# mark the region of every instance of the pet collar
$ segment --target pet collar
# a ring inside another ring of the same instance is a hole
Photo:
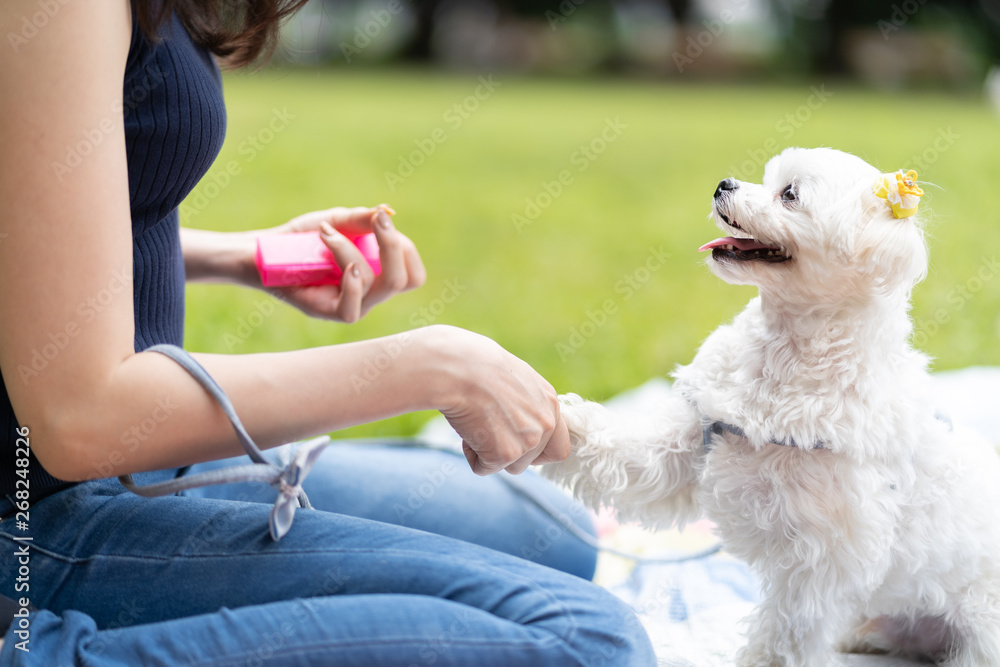
[[[917,174],[914,170],[910,170],[905,173],[901,170],[894,173],[881,174],[876,180],[873,186],[873,193],[877,196],[886,200],[891,206],[894,216],[899,219],[914,215],[917,211],[920,197],[924,194],[922,189],[916,185]]]
[[[729,432],[739,437],[747,438],[743,429],[738,426],[726,423],[720,420],[714,421],[706,421],[702,423],[703,443],[706,453],[710,452],[713,446],[713,437],[716,435],[721,435],[723,431]],[[793,437],[786,441],[771,440],[767,443],[781,446],[800,447]],[[827,449],[822,442],[817,442],[807,449]]]
[[[712,421],[704,418],[702,422],[703,446],[707,455],[714,447],[713,436],[720,435],[725,431],[733,434],[739,437],[746,438],[746,434],[742,428],[719,420]],[[953,429],[953,424],[950,416],[941,411],[936,411],[934,416],[938,421],[942,422],[950,433]],[[793,437],[786,440],[769,440],[768,444],[790,447],[800,447]],[[802,449],[828,449],[823,442],[819,440],[810,447]]]

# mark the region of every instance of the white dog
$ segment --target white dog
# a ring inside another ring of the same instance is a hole
[[[929,657],[951,667],[1000,667],[1000,458],[986,441],[952,426],[937,412],[929,391],[926,357],[910,347],[909,296],[926,271],[927,251],[917,217],[897,217],[889,199],[900,200],[897,184],[857,157],[833,150],[792,148],[768,161],[762,185],[727,179],[718,185],[712,206],[716,224],[731,236],[708,243],[710,270],[729,283],[757,285],[760,293],[733,322],[709,335],[691,364],[677,369],[671,399],[641,424],[571,394],[561,399],[575,449],[567,461],[543,467],[546,475],[569,485],[584,503],[617,507],[620,516],[653,525],[683,524],[704,513],[715,522],[725,549],[748,562],[763,583],[763,600],[750,620],[749,642],[736,658],[740,666],[824,667],[835,663],[835,651],[881,651]],[[872,191],[880,182],[894,192],[886,200]]]

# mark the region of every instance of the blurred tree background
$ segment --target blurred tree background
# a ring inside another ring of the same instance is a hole
[[[703,77],[780,76],[821,73],[856,77],[877,86],[890,87],[916,83],[970,86],[982,81],[990,63],[1000,54],[1000,3],[993,0],[661,0],[484,0],[313,0],[287,28],[284,59],[301,63],[365,62],[382,63],[393,60],[429,63],[451,68],[483,68],[558,73],[630,72],[669,76],[693,72]]]
[[[224,285],[190,285],[185,342],[188,349],[229,354],[284,350],[370,338],[439,322],[483,332],[532,365],[558,389],[602,400],[689,362],[704,336],[739,312],[756,290],[724,284],[708,272],[696,248],[720,234],[707,217],[715,184],[726,175],[759,182],[766,160],[786,146],[832,146],[858,155],[886,171],[916,168],[927,193],[921,206],[931,250],[930,273],[914,294],[914,345],[932,355],[935,370],[1000,363],[1000,224],[1000,154],[997,2],[988,1],[738,0],[431,0],[313,0],[285,26],[282,43],[269,67],[224,75],[228,123],[226,144],[209,173],[181,207],[182,225],[237,231],[272,226],[308,210],[389,202],[397,209],[396,225],[416,242],[429,271],[427,285],[377,307],[360,322],[349,326],[310,319],[266,294]],[[417,414],[357,427],[337,435],[409,434],[417,431],[429,415]]]

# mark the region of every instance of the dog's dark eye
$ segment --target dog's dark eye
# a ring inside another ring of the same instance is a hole
[[[793,185],[789,184],[781,194],[781,200],[784,202],[792,202],[797,200],[797,194]]]

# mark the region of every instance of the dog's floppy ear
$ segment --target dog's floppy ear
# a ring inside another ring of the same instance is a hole
[[[863,271],[875,278],[880,285],[890,289],[901,287],[910,288],[925,277],[927,269],[928,253],[921,227],[921,218],[917,214],[919,199],[923,192],[916,184],[916,174],[912,171],[905,174],[901,172],[879,175],[870,191],[862,195],[862,223],[858,229],[855,241],[855,257]]]

